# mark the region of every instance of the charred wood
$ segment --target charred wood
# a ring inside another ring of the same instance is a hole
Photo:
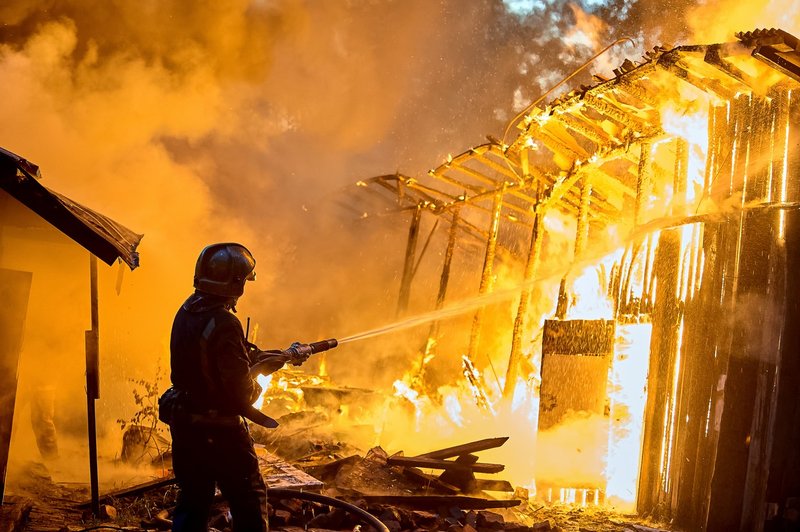
[[[430,508],[453,507],[461,509],[475,509],[508,508],[517,506],[521,504],[521,500],[496,500],[463,496],[429,495],[371,495],[362,497],[364,501],[370,504],[389,504],[413,508]]]
[[[417,455],[418,458],[445,459],[486,450],[500,447],[508,441],[509,437],[499,437],[480,440],[472,442]]]
[[[483,463],[476,463],[470,464],[420,457],[409,457],[395,456],[387,459],[388,465],[408,466],[435,469],[439,469],[457,471],[469,471],[485,473],[497,473],[503,471],[505,467],[503,464]]]

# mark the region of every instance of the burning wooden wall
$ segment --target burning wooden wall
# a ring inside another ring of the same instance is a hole
[[[573,303],[579,271],[600,265],[613,319],[622,324],[652,323],[637,508],[642,513],[658,513],[694,530],[762,530],[767,522],[797,519],[796,499],[800,494],[800,421],[798,340],[793,332],[800,319],[795,275],[800,233],[800,42],[779,29],[738,34],[739,42],[654,49],[640,62],[625,61],[609,80],[596,75],[597,85],[571,92],[543,108],[529,108],[519,115],[518,134],[514,141],[494,140],[451,158],[421,179],[395,174],[358,183],[412,212],[399,309],[407,307],[415,271],[431,237],[417,254],[419,225],[425,212],[451,224],[436,307],[443,305],[456,238],[482,244],[479,295],[492,293],[496,261],[511,260],[524,264],[505,377],[504,395],[512,395],[521,373],[520,362],[534,356],[527,347],[538,317],[528,312],[533,284],[555,273],[551,263],[562,268],[556,317],[589,318]],[[542,245],[548,235],[546,216],[555,213],[575,219],[574,246],[570,259],[543,256]],[[482,308],[475,312],[465,364],[481,351]],[[514,226],[530,236],[523,251],[507,230]],[[430,328],[434,341],[439,325]]]

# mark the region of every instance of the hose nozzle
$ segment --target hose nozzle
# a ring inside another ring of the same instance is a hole
[[[338,340],[334,339],[328,339],[308,344],[311,349],[311,353],[313,354],[329,350],[338,346]]]
[[[338,341],[335,339],[330,339],[307,344],[302,344],[298,343],[294,344],[289,348],[283,351],[283,353],[289,355],[293,365],[300,365],[306,361],[311,355],[332,349],[338,345]]]

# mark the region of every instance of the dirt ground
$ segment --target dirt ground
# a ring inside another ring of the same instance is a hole
[[[174,507],[177,491],[175,485],[159,488],[138,496],[108,500],[113,517],[95,518],[77,506],[89,497],[89,485],[74,483],[56,483],[51,481],[44,465],[31,463],[26,481],[19,484],[7,497],[0,516],[0,532],[72,532],[94,530],[125,530],[166,529],[168,525],[158,522],[158,513]],[[417,530],[447,530],[451,532],[482,532],[490,530],[521,530],[579,532],[644,532],[673,530],[663,523],[651,523],[632,515],[628,515],[605,508],[556,504],[551,506],[531,499],[514,508],[483,511],[464,511],[457,508],[440,509],[432,511],[403,509],[384,505],[369,505],[367,509],[385,522],[398,523],[389,528],[395,532],[403,524],[413,523]],[[319,506],[284,500],[277,502],[271,500],[271,530],[280,531],[317,530],[354,530],[358,522]],[[212,530],[225,530],[229,524],[226,502],[220,500],[212,514]],[[316,528],[317,523],[339,523],[335,528]],[[26,520],[23,515],[24,508],[29,508]]]

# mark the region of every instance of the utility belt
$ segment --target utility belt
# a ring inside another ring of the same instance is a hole
[[[220,412],[212,409],[199,411],[194,407],[188,392],[170,386],[161,396],[158,401],[159,409],[159,420],[169,425],[191,425],[213,427],[238,427],[244,422],[241,415]],[[248,407],[243,415],[248,419],[266,428],[274,428],[279,425],[275,420],[265,415],[253,407]]]
[[[189,416],[189,423],[195,425],[214,427],[236,427],[241,426],[243,422],[243,418],[237,415],[221,414],[212,410],[206,412],[191,414]]]
[[[190,399],[190,393],[170,386],[159,398],[159,420],[169,425],[184,424],[226,427],[235,427],[242,424],[242,416],[228,413],[223,413],[217,410],[198,410]]]

